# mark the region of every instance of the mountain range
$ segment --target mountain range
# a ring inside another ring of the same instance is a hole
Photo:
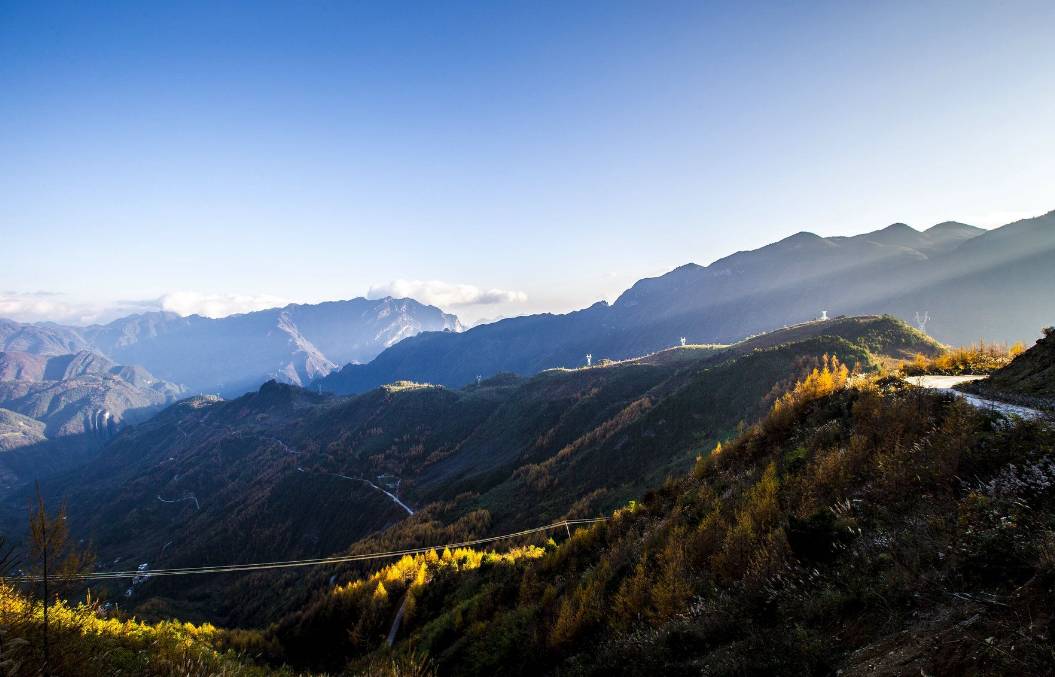
[[[0,347],[5,350],[48,356],[90,351],[120,363],[142,366],[160,378],[180,385],[190,391],[236,395],[254,389],[269,378],[300,385],[327,374],[339,365],[367,361],[400,340],[423,331],[458,331],[463,328],[456,317],[410,299],[385,298],[376,300],[356,299],[308,305],[293,305],[215,319],[194,315],[186,317],[163,311],[128,316],[103,325],[76,327],[46,323],[26,324],[0,319]]]
[[[17,351],[0,351],[0,486],[6,487],[86,461],[85,453],[96,450],[129,424],[143,421],[178,398],[183,391],[179,386],[156,378],[142,367],[118,365],[96,353],[82,350],[73,354],[43,355]]]
[[[758,674],[770,673],[777,652],[813,672],[848,661],[847,648],[889,641],[876,629],[846,641],[823,628],[768,652],[761,641],[774,599],[791,625],[821,618],[833,629],[856,617],[858,587],[880,580],[886,595],[905,595],[913,572],[882,578],[854,573],[861,551],[876,570],[889,565],[888,542],[915,553],[926,526],[973,510],[959,476],[997,482],[1005,450],[1020,464],[1049,439],[1044,425],[1004,424],[939,395],[923,395],[886,370],[901,359],[942,354],[943,344],[903,320],[909,308],[938,298],[946,310],[926,312],[932,334],[1030,335],[1051,315],[1055,213],[988,231],[949,222],[921,232],[900,224],[854,238],[823,238],[805,233],[701,267],[691,264],[634,285],[615,301],[572,313],[514,318],[464,330],[454,317],[408,299],[294,306],[216,320],[152,313],[85,328],[0,322],[0,438],[10,447],[0,458],[0,521],[12,532],[23,531],[30,473],[45,469],[44,500],[68,505],[68,528],[98,555],[95,571],[139,570],[131,581],[93,583],[93,594],[147,620],[207,621],[241,628],[215,641],[249,659],[311,670],[372,672],[370,660],[388,660],[384,638],[402,656],[423,645],[448,674],[492,674],[501,661],[517,666],[534,654],[547,672],[691,672],[703,658],[721,674],[731,665],[756,665]],[[457,547],[404,558],[380,570],[354,556],[460,543],[600,514],[612,525],[534,538],[500,556]],[[998,376],[1003,391],[1048,387],[1051,331]],[[343,564],[210,575],[149,576],[152,570],[325,557],[348,553]],[[983,571],[960,556],[954,528],[926,558],[931,580]],[[851,554],[843,523],[875,532]],[[180,383],[213,384],[202,393],[167,405],[184,392]],[[901,310],[887,315],[842,313],[857,305]],[[91,457],[67,453],[76,440],[93,445]],[[860,495],[876,516],[854,521]],[[833,607],[811,602],[833,591],[841,597]],[[711,627],[712,606],[728,626]],[[968,580],[972,596],[988,589]]]
[[[837,367],[812,374],[786,391],[765,417],[698,456],[690,471],[673,475],[591,525],[562,523],[547,536],[522,537],[520,544],[432,550],[377,565],[356,575],[338,568],[335,578],[316,580],[317,595],[240,646],[270,656],[272,665],[373,675],[390,665],[422,666],[438,675],[685,675],[1051,675],[1053,565],[1050,554],[1055,513],[1055,428],[1048,422],[1007,417],[948,394],[915,388],[891,372],[854,378]],[[1051,353],[1041,343],[1012,361],[1021,367],[1004,375],[1026,386],[1052,368]],[[377,551],[390,543],[377,536],[355,553]]]
[[[938,344],[913,328],[890,317],[856,317],[794,326],[728,346],[683,346],[637,359],[572,370],[549,370],[529,378],[504,375],[459,389],[399,382],[352,397],[333,396],[270,381],[258,391],[233,400],[194,396],[114,438],[88,465],[48,479],[47,495],[68,501],[72,529],[93,541],[102,562],[147,562],[154,568],[270,559],[276,552],[289,559],[329,555],[384,529],[393,538],[400,538],[396,523],[412,530],[473,528],[474,533],[519,529],[541,520],[588,515],[612,509],[691,465],[695,456],[766,410],[780,388],[832,357],[868,372],[887,360],[939,352]],[[243,623],[262,623],[275,614],[250,578],[225,579],[219,589],[214,579],[152,584],[127,601],[147,612]],[[17,494],[6,502],[11,521],[24,508],[25,496]],[[210,598],[207,609],[190,601]]]
[[[104,325],[73,327],[49,323],[23,324],[0,319],[0,348],[48,356],[89,350],[122,364],[142,366],[158,377],[196,392],[239,395],[270,379],[344,394],[361,392],[402,379],[457,387],[504,372],[527,376],[549,368],[582,364],[587,353],[596,359],[624,359],[676,345],[682,338],[691,343],[731,343],[760,332],[821,316],[887,313],[920,325],[939,341],[956,344],[985,338],[1010,342],[1029,338],[1055,314],[1055,211],[988,231],[958,222],[943,222],[922,232],[902,223],[853,237],[822,237],[804,231],[755,250],[738,252],[705,266],[688,263],[663,275],[638,281],[610,304],[602,301],[576,312],[515,317],[464,329],[456,317],[409,299],[358,299],[309,305],[295,305],[215,319],[158,312],[128,316]]]
[[[822,315],[888,313],[914,323],[918,314],[929,334],[946,343],[967,343],[983,336],[990,340],[1009,341],[1031,339],[1037,328],[1055,315],[1055,211],[988,231],[958,222],[944,222],[921,232],[901,223],[854,237],[822,237],[804,231],[756,250],[735,253],[706,266],[687,264],[659,277],[640,280],[610,304],[601,301],[583,310],[561,315],[545,314],[506,319],[456,334],[424,333],[388,348],[369,363],[349,365],[317,381],[323,389],[339,393],[357,393],[401,378],[456,387],[503,371],[525,375],[549,368],[582,364],[585,357],[623,359],[676,345],[683,336],[690,343],[728,343],[779,326],[801,322]]]

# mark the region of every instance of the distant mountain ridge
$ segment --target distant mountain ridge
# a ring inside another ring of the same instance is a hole
[[[173,402],[182,391],[179,386],[156,378],[143,368],[115,364],[103,356],[85,350],[74,354],[42,356],[16,352],[0,352],[0,407],[45,423],[45,434],[50,438],[88,433],[108,438],[115,432],[127,413],[132,412],[134,420],[142,420],[133,413],[140,410],[156,411],[161,406]]]
[[[183,385],[190,391],[238,394],[255,388],[271,378],[301,386],[325,375],[342,364],[366,361],[402,339],[424,331],[462,331],[458,317],[410,299],[387,298],[372,300],[362,298],[316,304],[292,304],[288,306],[215,319],[194,315],[186,317],[162,311],[127,316],[104,325],[72,327],[48,323],[26,324],[0,319],[0,349],[45,356],[91,351],[120,363],[141,365],[164,380]]]
[[[156,378],[142,367],[118,365],[100,354],[82,350],[77,352],[59,355],[39,355],[16,351],[0,352],[0,487],[9,487],[31,478],[43,476],[81,462],[130,423],[141,422],[178,398],[183,392],[179,386]]]
[[[639,280],[611,305],[601,301],[587,308],[562,315],[545,314],[514,318],[472,328],[458,335],[424,334],[391,347],[368,364],[348,365],[317,382],[324,390],[352,394],[401,379],[456,386],[503,371],[526,375],[552,367],[582,365],[586,354],[601,358],[622,359],[676,345],[682,336],[692,343],[729,343],[769,329],[816,318],[825,310],[830,316],[887,313],[913,323],[917,312],[927,319],[926,330],[945,343],[967,343],[983,336],[990,340],[1014,341],[1033,335],[1036,326],[1049,323],[1055,311],[1055,211],[988,231],[958,222],[944,222],[920,232],[902,223],[852,237],[823,237],[804,231],[755,250],[738,252],[705,266],[688,263],[662,276]]]

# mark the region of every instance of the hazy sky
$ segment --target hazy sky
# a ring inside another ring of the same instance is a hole
[[[0,1],[0,316],[75,321],[161,304],[179,311],[218,314],[290,301],[315,301],[394,292],[437,302],[470,320],[545,310],[562,311],[613,297],[634,281],[692,260],[701,264],[805,229],[827,235],[859,233],[902,220],[921,228],[949,218],[989,226],[1055,209],[1055,3],[1049,2],[597,2],[447,2],[57,3]]]

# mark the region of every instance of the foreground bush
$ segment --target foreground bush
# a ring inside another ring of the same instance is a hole
[[[102,617],[98,606],[87,602],[73,606],[61,601],[51,605],[49,612],[49,628],[50,660],[45,674],[67,676],[126,675],[144,675],[161,677],[197,675],[216,675],[233,677],[288,674],[255,666],[239,660],[234,654],[222,652],[216,647],[223,642],[224,632],[209,624],[199,625],[169,621],[151,624],[138,621]],[[0,673],[13,676],[34,675],[44,673],[43,636],[43,606],[39,603],[33,603],[9,585],[0,582]]]
[[[948,349],[935,357],[930,357],[917,353],[913,360],[902,363],[899,368],[907,376],[934,375],[946,375],[989,374],[1004,367],[1025,350],[1024,344],[1018,341],[1009,347],[1004,344],[981,342],[975,344]]]

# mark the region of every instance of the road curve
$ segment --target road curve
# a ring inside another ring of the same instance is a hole
[[[368,485],[386,495],[396,504],[406,511],[408,515],[413,515],[414,511],[404,503],[394,494],[382,488],[370,481],[363,478],[350,477],[342,474],[334,473],[334,475],[343,479],[362,482]]]
[[[1036,409],[1007,403],[956,390],[954,386],[964,383],[987,378],[983,375],[970,375],[952,376],[928,375],[907,377],[906,381],[913,385],[957,396],[976,408],[993,410],[1006,415],[1012,415],[1027,419],[1034,419],[1046,417],[1046,413]]]

